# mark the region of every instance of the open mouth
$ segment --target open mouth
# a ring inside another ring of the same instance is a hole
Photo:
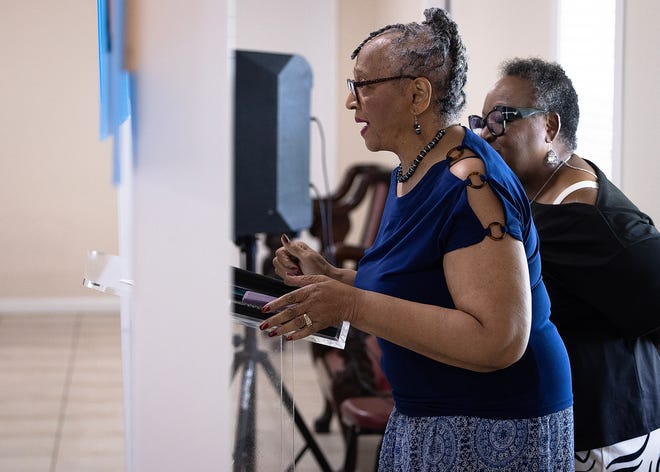
[[[361,128],[360,133],[363,137],[369,127],[369,123],[367,121],[361,120],[356,118],[355,120],[358,124],[362,123],[365,125]]]

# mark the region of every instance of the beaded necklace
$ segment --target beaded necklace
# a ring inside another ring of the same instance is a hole
[[[396,179],[398,183],[402,183],[408,180],[415,172],[418,166],[423,159],[429,151],[435,147],[439,141],[443,138],[446,133],[446,129],[443,128],[439,130],[432,140],[421,150],[413,162],[408,169],[405,174],[402,174],[401,165],[398,166],[396,172]]]

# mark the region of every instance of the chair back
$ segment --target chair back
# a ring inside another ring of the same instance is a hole
[[[321,241],[321,251],[340,267],[351,261],[355,264],[362,256],[365,250],[373,244],[378,230],[389,188],[391,171],[380,166],[360,164],[351,167],[347,170],[336,192],[331,197],[312,200],[314,212],[310,233]],[[360,237],[357,244],[346,244],[345,239],[353,225],[359,225]],[[356,209],[361,207],[363,203],[367,205],[364,220],[358,221],[353,217]]]

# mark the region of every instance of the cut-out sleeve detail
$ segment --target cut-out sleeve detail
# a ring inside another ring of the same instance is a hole
[[[468,174],[467,178],[465,179],[466,185],[470,187],[475,189],[479,189],[483,188],[486,184],[487,180],[486,176],[478,171],[475,171]]]
[[[450,167],[464,159],[471,158],[480,158],[475,152],[468,148],[464,146],[459,145],[449,150],[447,154],[447,158],[449,162],[449,167]]]
[[[491,222],[486,229],[488,237],[492,239],[497,241],[502,240],[507,232],[506,226],[499,222]]]

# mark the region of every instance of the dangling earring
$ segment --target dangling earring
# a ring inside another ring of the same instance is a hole
[[[415,132],[416,135],[420,135],[422,131],[421,128],[420,124],[419,124],[417,115],[415,115],[414,119],[414,123],[413,128]]]
[[[555,151],[551,148],[550,148],[546,154],[544,161],[544,163],[546,166],[554,168],[555,167],[559,164],[559,160],[558,156]]]

